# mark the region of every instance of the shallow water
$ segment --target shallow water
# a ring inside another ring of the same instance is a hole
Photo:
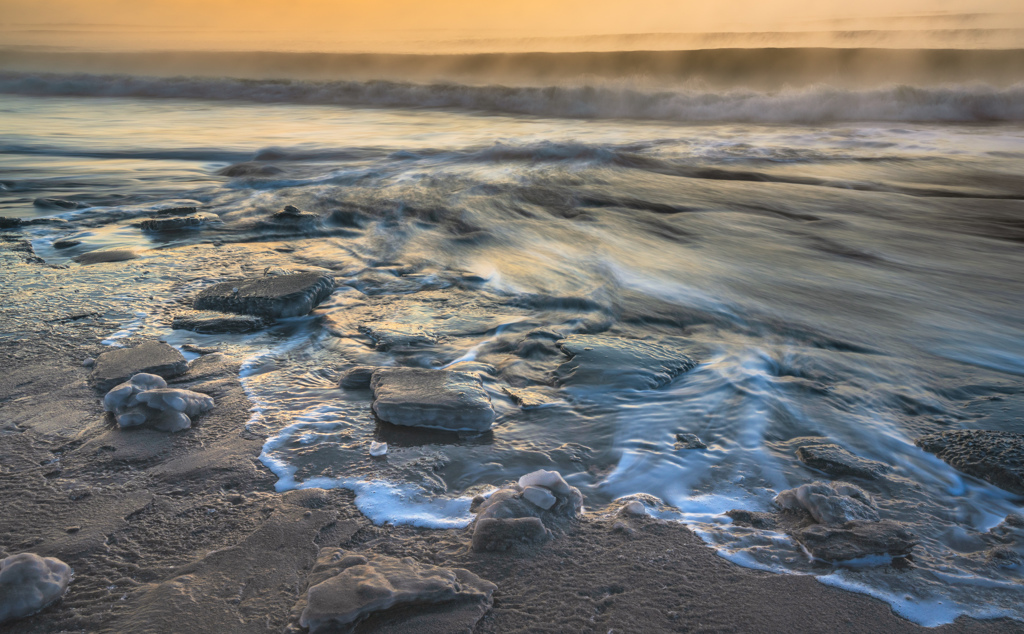
[[[1016,123],[959,125],[909,122],[820,124],[693,123],[628,119],[565,119],[502,113],[255,102],[0,95],[0,216],[60,215],[68,225],[31,227],[36,252],[53,264],[101,247],[145,249],[146,279],[123,280],[119,263],[90,267],[127,295],[154,295],[149,307],[119,313],[108,344],[130,334],[153,334],[178,344],[217,345],[245,359],[242,381],[255,407],[248,428],[268,437],[261,460],[280,477],[278,488],[339,486],[356,490],[359,507],[374,521],[448,527],[469,523],[469,498],[537,468],[555,468],[586,494],[588,509],[640,492],[660,498],[650,512],[687,522],[733,562],[775,570],[819,575],[823,581],[882,597],[907,618],[932,626],[965,614],[1022,618],[1020,568],[995,568],[984,560],[984,533],[1021,505],[1018,498],[954,470],[912,444],[923,433],[954,428],[1020,429],[1019,385],[1024,371],[1024,201],[1024,127]],[[822,438],[894,467],[888,480],[861,484],[875,496],[884,517],[907,522],[922,540],[909,567],[833,567],[811,561],[789,538],[731,525],[722,512],[737,508],[765,510],[777,491],[828,477],[797,462],[795,448]],[[403,429],[374,420],[368,391],[339,391],[339,372],[355,364],[446,367],[480,370],[499,417],[492,432],[473,437]],[[205,336],[169,330],[168,311],[205,285],[235,275],[260,273],[269,266],[331,270],[341,287],[309,317],[290,319],[257,336]],[[589,385],[551,386],[552,371],[565,359],[549,345],[524,354],[518,344],[534,332],[599,334],[671,345],[697,360],[699,366],[656,391]],[[155,209],[194,203],[219,216],[223,224],[155,239],[134,224]],[[434,338],[433,344],[380,352],[358,328],[384,324]],[[287,204],[330,216],[323,227],[304,233],[269,227],[264,218]],[[550,404],[521,410],[501,388],[543,387]],[[90,204],[78,211],[41,209],[32,202],[48,196]],[[674,448],[676,432],[696,433],[708,446],[706,452]],[[200,242],[223,244],[204,264],[179,247]],[[82,245],[56,251],[53,239],[78,234]],[[383,460],[367,455],[375,439],[391,448]]]

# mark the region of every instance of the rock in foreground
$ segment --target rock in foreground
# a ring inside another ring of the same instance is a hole
[[[196,310],[214,311],[255,315],[274,319],[306,315],[329,296],[334,291],[334,278],[320,273],[296,273],[247,279],[234,282],[223,282],[204,289],[197,297],[193,305]]]
[[[0,559],[0,624],[34,614],[61,597],[66,589],[71,577],[71,568],[56,558],[44,558],[32,553],[23,553]]]
[[[558,342],[559,348],[571,358],[559,365],[555,372],[556,382],[561,385],[587,385],[625,389],[650,390],[664,386],[677,376],[694,368],[696,364],[690,357],[675,349],[655,343],[604,336],[582,335],[572,335]]]
[[[848,522],[842,526],[813,525],[795,532],[794,537],[816,558],[826,561],[843,561],[875,555],[897,557],[909,555],[918,542],[917,538],[901,523],[888,520],[874,521],[861,521]]]
[[[188,390],[167,388],[166,381],[159,376],[141,373],[133,376],[131,380],[115,387],[106,394],[104,400],[105,410],[114,413],[121,427],[149,426],[160,431],[174,432],[189,429],[192,424],[192,419],[213,408],[213,399],[209,396]]]
[[[388,631],[444,632],[470,631],[493,604],[492,596],[497,586],[464,569],[448,569],[417,562],[410,558],[398,559],[381,555],[359,555],[337,550],[321,554],[310,576],[305,608],[301,611],[300,624],[315,634],[321,632],[348,632],[364,619],[375,617],[387,624]]]
[[[577,518],[582,511],[583,496],[579,490],[567,484],[559,473],[553,471],[539,470],[522,476],[517,483],[494,492],[487,499],[481,498],[474,501],[477,516],[472,539],[472,548],[477,551],[505,550],[518,543],[537,543],[545,541],[552,535],[544,521],[555,523],[565,520]]]
[[[482,380],[475,374],[451,371],[413,368],[380,368],[373,373],[370,386],[373,391],[373,411],[383,420],[397,425],[432,428],[453,431],[470,431],[481,432],[490,429],[495,417],[490,400],[482,386]]]
[[[1011,432],[972,430],[956,430],[927,435],[917,440],[916,444],[923,449],[932,453],[960,471],[987,481],[1014,494],[1024,495],[1024,434]]]
[[[202,334],[239,333],[255,332],[264,328],[268,325],[268,321],[257,315],[244,315],[206,311],[191,311],[173,316],[171,329],[187,330]]]
[[[184,373],[188,368],[187,362],[180,352],[166,343],[154,341],[147,341],[133,348],[117,349],[100,354],[97,358],[90,377],[90,384],[97,390],[104,392],[140,373],[157,375],[165,379]]]
[[[837,477],[850,476],[868,479],[876,479],[890,469],[886,464],[858,457],[838,445],[831,444],[798,447],[796,454],[799,460],[808,466]]]

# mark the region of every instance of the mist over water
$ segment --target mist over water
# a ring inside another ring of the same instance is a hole
[[[0,53],[0,216],[60,215],[69,225],[32,227],[35,250],[53,264],[102,247],[142,248],[162,283],[159,306],[128,319],[119,332],[163,336],[174,344],[219,345],[243,359],[242,382],[255,408],[246,429],[267,437],[261,461],[279,477],[278,488],[341,487],[356,491],[359,508],[373,521],[447,528],[469,523],[469,498],[537,468],[556,469],[587,495],[586,508],[597,510],[621,496],[645,494],[652,513],[689,524],[724,556],[744,566],[819,576],[824,582],[882,597],[905,617],[930,626],[961,616],[1023,618],[1021,570],[985,559],[987,531],[1020,507],[1020,498],[957,471],[913,445],[923,433],[962,428],[1020,430],[1024,368],[1024,223],[1024,52],[1020,50],[759,49],[417,56],[332,53],[29,54],[15,49]],[[777,491],[829,478],[796,460],[796,447],[828,441],[893,468],[887,479],[860,484],[877,499],[883,518],[904,521],[923,541],[906,567],[835,566],[811,560],[788,536],[734,525],[722,513],[732,509],[768,510]],[[499,418],[491,432],[476,436],[442,435],[392,426],[374,419],[368,391],[337,389],[340,372],[356,365],[460,368],[480,372]],[[331,271],[341,287],[309,317],[286,320],[256,336],[215,336],[168,330],[170,309],[208,283],[273,267]],[[698,366],[656,390],[598,384],[557,385],[553,378],[564,357],[552,342],[574,334],[603,335],[665,346],[692,356]],[[153,237],[138,231],[137,222],[160,208],[195,203],[222,221],[201,231]],[[179,281],[171,274],[191,243],[216,241],[225,251],[210,277]],[[266,218],[287,204],[322,214],[323,223],[303,229],[275,227]],[[419,343],[380,351],[361,327],[392,327]],[[532,389],[550,401],[540,408],[519,408],[506,389]],[[708,450],[677,449],[676,433],[697,434]],[[43,209],[36,199],[78,201],[80,210]],[[388,442],[386,460],[368,458],[370,441]],[[57,251],[52,240],[71,235],[83,244]]]

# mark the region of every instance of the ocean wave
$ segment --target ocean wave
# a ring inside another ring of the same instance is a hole
[[[650,91],[614,85],[566,85],[537,87],[475,86],[451,83],[422,84],[385,81],[309,81],[179,77],[165,78],[117,75],[0,73],[0,93],[37,96],[92,97],[124,97],[158,99],[188,99],[380,107],[460,109],[488,112],[565,118],[658,120],[686,122],[744,122],[799,123],[854,121],[924,122],[1024,122],[1024,83],[1002,88],[985,85],[961,85],[933,87],[898,85],[859,90],[822,85],[774,91],[739,89],[720,91],[685,89]]]

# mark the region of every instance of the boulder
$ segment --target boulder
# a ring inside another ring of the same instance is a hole
[[[850,476],[868,479],[876,479],[889,470],[889,466],[883,463],[861,458],[834,444],[802,446],[798,448],[796,454],[799,460],[808,466],[836,477]]]
[[[145,231],[156,232],[167,232],[198,228],[204,225],[219,221],[219,217],[213,214],[201,213],[195,213],[187,215],[174,215],[160,216],[147,219],[140,223],[140,228]]]
[[[166,379],[184,373],[188,368],[187,362],[180,352],[166,343],[155,341],[146,341],[133,348],[116,349],[101,354],[97,357],[89,379],[90,384],[99,391],[106,392],[115,386],[125,382],[137,374],[142,373],[157,375]]]
[[[368,617],[387,624],[391,631],[442,632],[470,631],[493,604],[492,596],[497,586],[464,569],[449,569],[420,563],[410,558],[399,559],[380,555],[358,555],[339,550],[328,550],[322,553],[312,571],[299,623],[312,633],[350,631]]]
[[[871,556],[883,556],[900,557],[908,555],[919,542],[915,536],[901,523],[889,520],[871,521],[858,520],[849,522],[841,526],[826,526],[817,524],[795,531],[793,535],[815,558],[831,562],[855,559]]]
[[[318,273],[296,273],[292,274],[260,277],[216,284],[201,291],[194,302],[194,309],[255,315],[274,319],[306,315],[334,292],[334,279],[329,275]]]
[[[1018,495],[1024,495],[1024,433],[976,430],[956,430],[927,435],[917,439],[916,444],[921,448],[934,454],[958,470],[988,482]]]
[[[118,424],[122,427],[148,426],[161,431],[174,432],[190,428],[194,418],[211,409],[214,403],[212,397],[188,390],[168,388],[163,378],[152,374],[139,373],[129,381],[115,387],[105,395],[104,404],[106,410],[115,414]]]
[[[453,431],[468,431],[481,432],[490,429],[496,415],[482,386],[482,380],[475,374],[441,370],[410,368],[380,368],[373,373],[370,386],[373,391],[373,410],[380,419],[397,425],[432,428]]]
[[[623,389],[650,390],[664,386],[677,376],[697,366],[690,357],[673,348],[650,342],[606,336],[584,335],[572,335],[558,342],[559,349],[570,358],[556,368],[554,379],[558,385],[585,385]]]
[[[841,525],[854,520],[878,521],[879,517],[877,509],[869,494],[858,487],[844,483],[822,483],[818,482],[779,492],[774,501],[782,510],[795,511],[807,511],[818,523],[830,525]]]
[[[0,560],[0,624],[34,614],[60,598],[64,593],[71,579],[71,569],[66,563],[54,558],[44,558],[32,553],[21,553]]]
[[[187,330],[202,334],[237,333],[245,333],[258,331],[268,326],[270,321],[257,315],[243,315],[210,311],[190,311],[185,313],[180,313],[174,316],[171,325],[172,329]]]

